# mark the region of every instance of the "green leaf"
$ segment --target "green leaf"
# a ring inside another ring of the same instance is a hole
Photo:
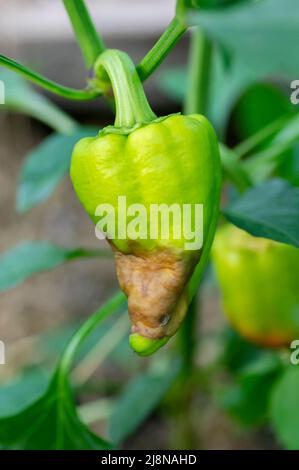
[[[209,85],[209,94],[206,113],[208,117],[221,135],[223,136],[230,112],[237,99],[248,86],[250,81],[243,81],[243,77],[240,70],[236,70],[232,67],[228,71],[224,51],[216,45],[213,45],[212,50],[211,77]],[[186,67],[168,67],[159,73],[156,80],[158,86],[164,94],[179,103],[183,103],[185,99],[188,82],[188,76]]]
[[[0,392],[0,417],[1,417],[17,413],[36,400],[39,396],[45,392],[49,384],[49,374],[44,370],[33,368],[22,372],[22,374],[16,377],[11,381],[1,385]]]
[[[270,412],[272,425],[277,436],[280,441],[287,449],[294,450],[299,450],[299,435],[298,431],[299,423],[299,367],[294,365],[290,365],[276,385],[273,391]]]
[[[295,108],[291,103],[288,95],[280,88],[271,83],[255,83],[241,96],[233,111],[232,118],[232,127],[234,133],[241,142],[266,128],[279,118],[289,116],[295,113]],[[261,144],[257,145],[256,150],[264,148],[271,139],[271,136],[264,140]]]
[[[18,413],[0,418],[0,448],[5,449],[44,450],[93,450],[110,449],[111,445],[92,433],[81,421],[78,415],[68,377],[71,367],[79,349],[87,338],[99,325],[106,318],[126,303],[125,295],[118,291],[84,322],[68,342],[61,357],[57,368],[44,394],[26,408],[23,409]]]
[[[238,373],[236,377],[236,383],[223,389],[218,397],[220,403],[232,416],[243,424],[248,426],[257,425],[263,423],[268,416],[269,401],[273,387],[281,373],[282,365],[275,353],[263,352],[257,359],[249,364]]]
[[[243,195],[224,210],[223,213],[228,220],[240,228],[257,237],[262,237],[272,239],[284,243],[292,245],[299,248],[299,189],[292,186],[287,182],[279,179],[274,179],[250,189]]]
[[[218,8],[228,6],[235,4],[244,2],[248,2],[248,0],[192,0],[194,6],[198,6],[200,8]]]
[[[289,80],[298,74],[299,70],[298,62],[294,60],[294,52],[290,44],[296,44],[299,25],[299,18],[295,13],[297,9],[297,0],[261,0],[246,2],[227,8],[208,10],[201,9],[199,13],[192,11],[189,15],[190,23],[201,26],[208,36],[216,45],[216,52],[213,59],[213,80],[211,80],[211,107],[209,115],[217,129],[223,129],[233,104],[245,89],[252,83],[273,75]]]
[[[76,410],[71,389],[64,376],[61,375],[58,369],[51,382],[45,394],[32,404],[17,414],[5,417],[0,419],[0,448],[5,449],[40,450],[98,450],[112,448],[109,444],[91,432],[80,420]]]
[[[23,113],[39,120],[58,132],[65,134],[71,134],[77,126],[77,123],[69,116],[44,96],[40,94],[27,84],[27,82],[13,72],[4,69],[0,67],[0,79],[4,82],[5,88],[5,104],[0,107],[1,108]]]
[[[287,120],[285,124],[281,128],[274,136],[268,144],[267,148],[253,155],[244,162],[244,167],[254,182],[261,182],[263,181],[277,170],[284,160],[291,159],[293,157],[289,155],[285,155],[285,152],[295,147],[299,140],[299,114],[296,115]]]
[[[297,144],[292,154],[289,158],[285,159],[283,159],[281,163],[278,167],[276,171],[277,175],[282,178],[288,180],[291,184],[295,186],[299,186],[299,145]]]
[[[232,4],[244,2],[249,1],[247,0],[177,0],[177,9],[182,10],[193,7],[196,8],[217,8],[230,5]]]
[[[245,368],[249,363],[253,362],[259,358],[263,351],[259,348],[251,343],[247,341],[236,332],[236,331],[229,327],[226,327],[223,333],[223,351],[221,361],[225,368],[229,370],[233,374],[239,373],[240,369]]]
[[[286,78],[296,76],[299,70],[298,64],[294,59],[293,50],[289,44],[296,44],[299,25],[299,19],[296,13],[298,5],[297,0],[262,0],[249,2],[220,10],[207,11],[202,10],[198,13],[190,13],[190,21],[202,27],[210,37],[214,39],[226,49],[231,59],[242,68],[244,76],[255,79],[278,73]],[[277,34],[278,27],[281,34]]]
[[[143,374],[131,380],[125,389],[117,404],[111,419],[109,429],[109,435],[111,440],[116,443],[120,443],[135,431],[155,409],[171,386],[174,382],[180,370],[180,363],[169,363],[168,361],[160,371],[151,371]]]
[[[91,127],[79,127],[76,131],[69,135],[54,134],[45,139],[41,144],[26,156],[21,170],[17,192],[17,210],[22,213],[26,211],[45,200],[52,194],[58,184],[69,170],[72,151],[74,146],[77,141],[84,137],[93,136],[97,135],[98,129]]]
[[[77,258],[87,256],[100,255],[101,252],[89,250],[64,248],[46,241],[38,242],[23,242],[6,252],[0,256],[0,293],[12,288],[19,284],[29,277],[36,273],[53,269],[67,261]]]

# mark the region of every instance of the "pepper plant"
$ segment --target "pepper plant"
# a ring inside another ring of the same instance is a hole
[[[123,188],[132,201],[149,203],[204,202],[204,241],[202,249],[189,253],[174,239],[167,244],[159,237],[153,247],[150,242],[134,243],[129,239],[111,238],[121,290],[97,310],[73,335],[66,345],[39,397],[22,409],[0,418],[0,445],[4,448],[39,449],[107,449],[117,446],[140,425],[171,388],[172,401],[187,410],[196,371],[194,358],[196,341],[196,297],[209,257],[217,224],[222,224],[224,218],[249,234],[266,245],[283,246],[278,257],[285,259],[288,249],[295,254],[291,260],[282,264],[288,271],[282,313],[285,317],[283,322],[271,321],[271,287],[279,278],[280,265],[273,262],[274,269],[265,281],[268,285],[263,304],[267,319],[258,335],[258,342],[278,346],[286,343],[282,325],[287,325],[287,341],[295,340],[298,333],[298,294],[290,301],[289,290],[296,291],[295,277],[298,271],[299,225],[298,155],[299,117],[293,108],[280,106],[282,93],[275,83],[269,97],[278,105],[261,116],[259,124],[250,122],[248,108],[253,97],[243,97],[269,76],[290,80],[299,70],[288,47],[297,36],[298,24],[290,19],[297,0],[222,1],[212,0],[177,0],[174,18],[154,46],[136,66],[124,51],[107,49],[94,25],[83,0],[63,0],[83,55],[88,78],[84,90],[73,89],[55,82],[5,56],[0,55],[0,65],[19,75],[1,69],[0,76],[6,84],[6,108],[26,113],[43,122],[56,131],[27,156],[22,167],[17,192],[17,210],[23,213],[47,199],[70,169],[74,190],[90,216],[96,224],[95,207],[108,200],[114,206]],[[142,356],[153,354],[150,372],[135,382],[134,394],[128,387],[110,419],[110,439],[102,439],[89,430],[75,404],[70,371],[78,357],[79,349],[106,319],[123,320],[116,315],[128,307],[132,323],[131,347]],[[289,394],[290,407],[298,408],[299,371],[288,363],[284,350],[272,354],[251,346],[236,336],[225,342],[224,352],[219,361],[231,371],[235,384],[221,394],[220,403],[247,424],[270,421],[280,441],[288,448],[299,448],[298,436],[291,431],[298,425],[299,416],[281,406],[283,394]],[[3,255],[0,261],[0,287],[2,291],[13,287],[35,273],[50,269],[72,259],[106,256],[106,251],[77,247],[69,249],[42,241],[21,244]],[[260,269],[252,256],[234,276],[222,256],[229,251],[231,238],[215,243],[214,254],[226,300],[227,313],[242,335],[252,321],[253,308],[263,297],[253,279]],[[86,101],[98,98],[107,99],[115,110],[115,123],[101,130],[81,125],[27,85],[23,78],[65,99]],[[184,115],[156,116],[148,103],[141,83],[154,73],[165,92],[183,103]],[[191,38],[188,72],[176,69],[159,75],[159,67],[174,46],[190,28]],[[134,416],[128,410],[151,387],[153,393]],[[251,353],[238,367],[231,364],[242,347]],[[242,139],[231,147],[227,130],[231,124]],[[248,294],[248,306],[239,291],[238,283],[243,274]],[[224,206],[221,215],[219,207],[221,165],[223,177]],[[277,38],[275,27],[278,21],[285,27],[286,38]],[[253,408],[253,396],[262,389],[259,407]],[[158,352],[178,330],[178,339]],[[220,139],[220,159],[216,134],[204,114],[211,120]],[[239,398],[232,401],[231,396],[237,387]],[[255,341],[255,331],[244,335]],[[135,180],[141,188],[136,197]],[[241,317],[243,308],[246,315],[245,324]],[[280,332],[284,341],[275,341]],[[257,17],[264,18],[265,23],[256,22]],[[263,88],[261,103],[267,94]]]

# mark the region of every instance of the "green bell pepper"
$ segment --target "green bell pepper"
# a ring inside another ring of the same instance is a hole
[[[121,287],[128,297],[128,305],[132,326],[131,345],[141,355],[150,354],[167,341],[177,330],[187,310],[190,299],[187,290],[187,283],[202,254],[202,246],[197,246],[193,249],[185,249],[190,239],[183,233],[176,238],[177,221],[174,216],[169,218],[169,237],[165,236],[163,220],[159,220],[154,229],[157,237],[129,237],[120,226],[120,220],[128,227],[132,222],[132,213],[128,215],[127,207],[133,207],[135,211],[142,205],[144,211],[138,216],[138,225],[150,233],[149,223],[151,207],[164,205],[168,207],[203,204],[203,227],[198,227],[194,216],[191,223],[195,237],[197,229],[202,229],[203,244],[213,233],[219,205],[220,183],[220,163],[217,139],[213,129],[205,117],[198,115],[185,116],[178,114],[157,118],[149,106],[134,66],[126,54],[119,51],[107,51],[101,55],[96,65],[97,78],[108,93],[111,83],[116,103],[116,114],[115,125],[104,128],[97,136],[80,140],[74,148],[71,165],[71,177],[75,191],[80,201],[95,224],[99,225],[102,219],[97,208],[102,205],[112,207],[115,212],[115,226],[106,226],[106,235],[114,252],[118,278]]]
[[[293,339],[299,339],[299,249],[292,246],[261,238],[256,238],[232,225],[226,225],[217,231],[212,251],[213,259],[223,299],[224,311],[232,325],[239,333],[250,341],[266,347],[280,347],[289,345]]]

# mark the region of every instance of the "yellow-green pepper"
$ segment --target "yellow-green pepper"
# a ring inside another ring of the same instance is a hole
[[[161,235],[161,227],[157,227],[159,237],[142,239],[122,238],[118,236],[119,216],[128,224],[131,220],[124,208],[119,206],[119,197],[126,197],[126,208],[134,204],[142,204],[149,216],[151,204],[165,204],[169,207],[173,205],[203,204],[203,245],[207,238],[213,236],[214,219],[219,205],[220,181],[220,164],[217,140],[213,129],[205,117],[198,115],[184,116],[180,114],[157,118],[149,106],[134,66],[126,55],[119,51],[108,51],[101,55],[96,67],[97,77],[103,87],[112,85],[116,103],[116,116],[115,125],[106,127],[95,137],[85,138],[78,142],[73,152],[71,167],[71,178],[78,197],[95,225],[100,219],[96,208],[101,204],[108,204],[115,209],[116,219],[115,234],[107,233],[112,248],[115,254],[117,273],[120,285],[128,297],[129,312],[132,324],[131,346],[141,354],[149,354],[166,342],[175,333],[185,314],[190,301],[186,289],[187,283],[201,255],[202,249],[185,250],[187,240],[184,235],[178,239],[173,236],[166,238]],[[169,233],[173,234],[173,220],[171,220]]]
[[[224,311],[232,325],[239,333],[250,341],[263,346],[270,347],[288,346],[292,340],[299,338],[299,249],[292,246],[280,243],[267,239],[254,237],[232,225],[226,225],[217,231],[212,251],[213,259],[222,294]]]

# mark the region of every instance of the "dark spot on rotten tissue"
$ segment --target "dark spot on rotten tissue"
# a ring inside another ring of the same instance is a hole
[[[171,316],[169,314],[161,316],[159,320],[159,324],[162,326],[166,326],[169,323]]]

